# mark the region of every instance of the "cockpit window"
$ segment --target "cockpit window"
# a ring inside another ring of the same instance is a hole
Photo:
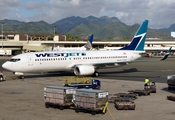
[[[12,62],[16,62],[21,60],[18,58],[13,58],[8,61]]]

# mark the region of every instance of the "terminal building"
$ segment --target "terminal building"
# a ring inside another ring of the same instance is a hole
[[[57,47],[57,46],[62,47],[80,47],[86,44],[87,40],[88,39],[66,39],[66,36],[62,34],[54,34],[56,35],[51,34],[31,33],[3,33],[3,37],[1,33],[0,38],[0,55],[15,55],[21,53],[27,52],[42,51],[52,51],[52,50],[54,46]],[[174,47],[173,49],[172,47],[172,52],[175,52],[175,39],[165,39],[147,38],[145,42],[145,51],[155,51],[166,52],[170,47],[170,46]],[[93,48],[99,47],[100,50],[114,50],[118,49],[127,45],[132,41],[130,40],[123,39],[119,40],[104,40],[94,39],[93,42]]]

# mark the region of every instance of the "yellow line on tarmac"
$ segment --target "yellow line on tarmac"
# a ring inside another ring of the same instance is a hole
[[[114,118],[111,113],[108,107],[107,108],[108,110],[113,120],[114,120]]]

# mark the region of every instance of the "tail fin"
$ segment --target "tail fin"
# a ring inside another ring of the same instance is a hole
[[[148,20],[145,20],[140,27],[132,40],[132,42],[127,46],[120,49],[121,50],[130,50],[143,51],[144,49],[144,47],[146,36],[148,24]]]
[[[86,48],[92,48],[93,35],[93,33],[87,42],[84,46]]]

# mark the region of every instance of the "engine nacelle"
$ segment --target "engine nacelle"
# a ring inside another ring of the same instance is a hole
[[[80,66],[76,66],[74,69],[75,76],[76,75],[90,75],[94,74],[95,70],[93,66],[85,65],[78,65]]]

